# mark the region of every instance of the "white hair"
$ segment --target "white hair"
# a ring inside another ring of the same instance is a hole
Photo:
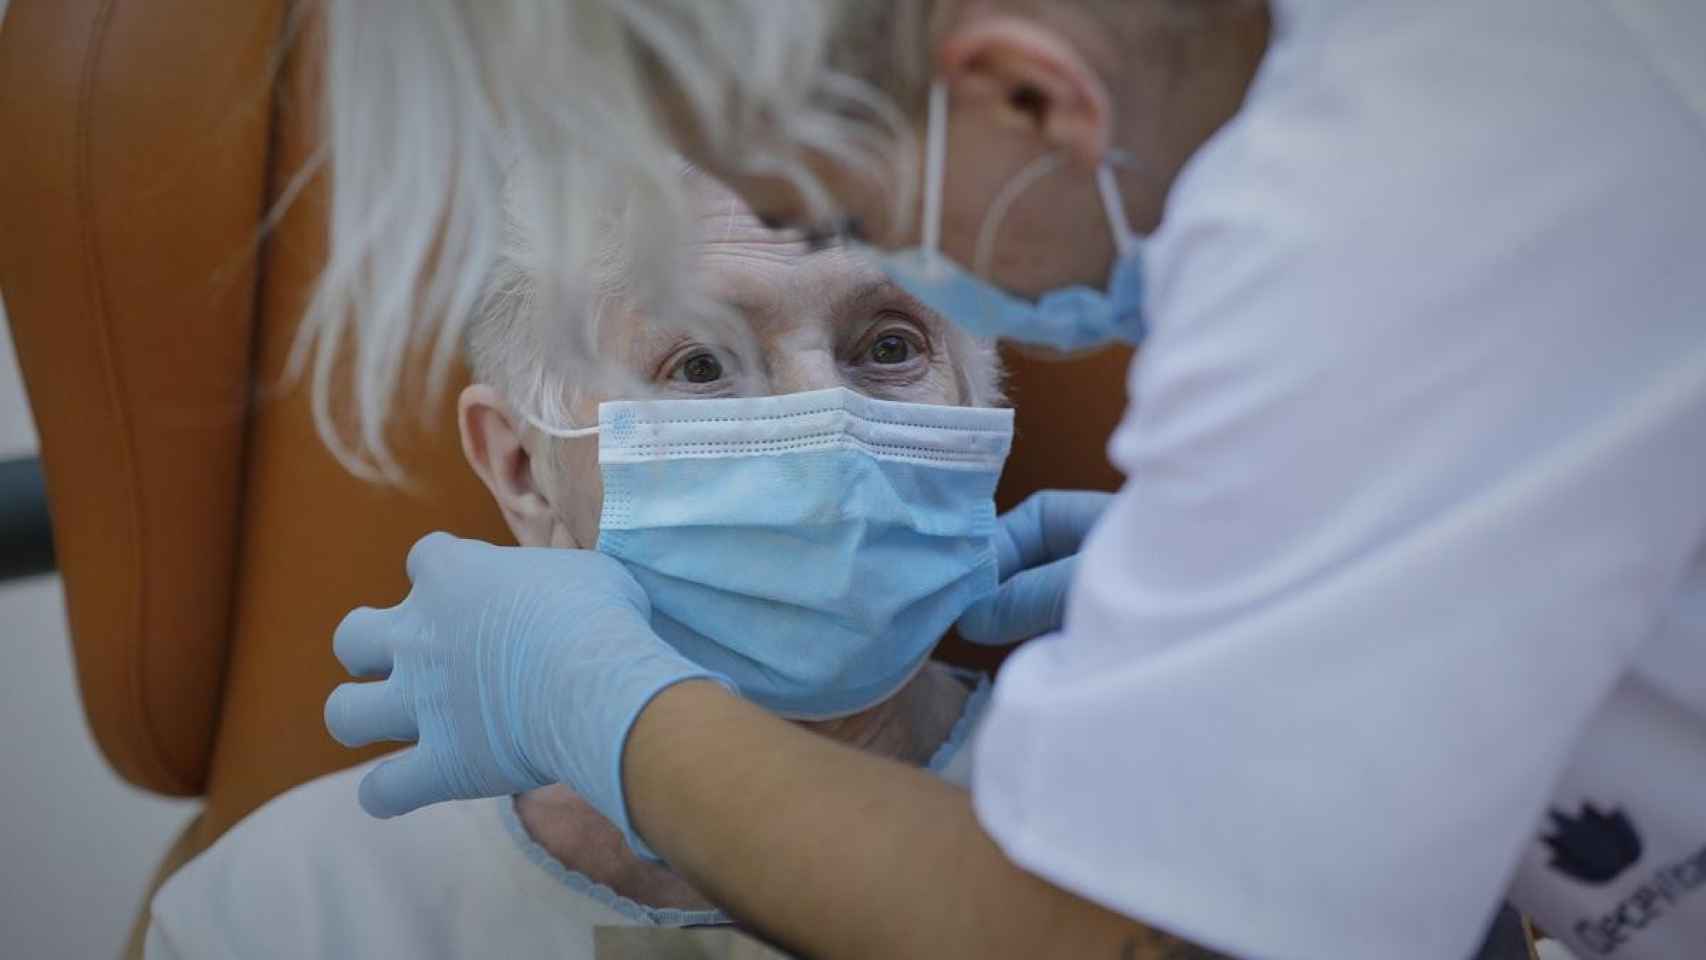
[[[670,316],[693,316],[666,306],[680,302],[677,235],[687,210],[672,140],[684,135],[720,159],[790,177],[819,211],[829,208],[821,189],[794,158],[798,145],[818,148],[887,183],[914,184],[910,149],[884,150],[911,130],[893,104],[902,61],[914,86],[925,43],[900,25],[921,23],[926,0],[327,0],[326,144],[329,151],[331,199],[329,257],[292,354],[293,375],[310,368],[315,421],[338,459],[363,476],[399,478],[385,431],[404,368],[412,359],[426,362],[428,395],[438,395],[505,240],[504,183],[511,168],[525,168],[533,184],[525,212],[531,283],[513,293],[543,317],[595,317],[598,292],[587,290],[585,267],[598,256],[609,198],[621,197],[628,276],[646,278],[623,292]],[[592,323],[537,324],[574,349],[550,351],[582,366],[564,376],[601,377]],[[858,70],[841,70],[828,42],[832,33],[874,43]],[[349,410],[334,409],[334,371],[348,371]],[[912,207],[908,188],[894,198],[904,216]]]
[[[641,267],[656,268],[646,257],[648,210],[625,195],[610,197],[586,214],[596,228],[585,258],[574,278],[578,294],[574,302],[548,307],[544,292],[552,277],[551,261],[540,254],[539,181],[518,164],[504,192],[504,225],[501,244],[477,310],[465,329],[466,355],[476,379],[496,387],[515,411],[556,426],[574,426],[572,409],[578,397],[626,395],[643,387],[622,364],[599,364],[599,346],[611,321],[623,322],[651,302],[655,310],[654,286],[635,280]],[[697,325],[725,321],[721,342],[743,347],[747,329],[710,303],[694,304]],[[673,292],[677,300],[696,299],[694,264],[674,260],[668,267]],[[677,160],[674,175],[687,185],[701,176],[690,165]],[[683,324],[681,308],[651,318],[656,322]],[[691,248],[674,236],[678,253]],[[665,255],[652,248],[652,257]],[[563,317],[573,322],[550,322]]]

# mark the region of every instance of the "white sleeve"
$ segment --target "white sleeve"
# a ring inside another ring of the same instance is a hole
[[[1129,482],[1085,547],[1063,634],[1026,645],[1003,669],[977,747],[974,796],[981,821],[1016,863],[1086,897],[1219,950],[1266,957],[1452,958],[1471,951],[1580,732],[1658,618],[1706,527],[1706,125],[1600,2],[1440,2],[1348,4],[1332,23],[1285,18],[1244,111],[1187,168],[1149,252],[1151,338],[1130,379],[1132,406],[1110,449]],[[1703,49],[1702,7],[1660,0],[1695,37],[1677,48]]]

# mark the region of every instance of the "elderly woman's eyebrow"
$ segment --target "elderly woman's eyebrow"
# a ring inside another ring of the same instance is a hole
[[[942,323],[940,316],[917,301],[885,275],[874,274],[839,291],[831,308],[832,315],[839,319],[887,306],[901,308],[920,319],[931,324]]]

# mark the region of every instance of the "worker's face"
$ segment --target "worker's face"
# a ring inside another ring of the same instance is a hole
[[[620,396],[580,396],[573,403],[576,423],[593,423],[600,400],[754,396],[846,387],[874,397],[920,403],[965,404],[994,390],[993,352],[905,295],[863,256],[842,246],[813,251],[795,236],[766,229],[731,192],[702,178],[695,184],[698,234],[692,253],[703,290],[747,336],[726,338],[657,324],[635,311],[606,326],[602,355],[622,365],[636,384]],[[522,545],[590,547],[596,544],[602,500],[596,438],[552,439],[518,421],[493,388],[478,383],[464,392],[460,420],[470,463],[490,488]]]
[[[1098,165],[1111,164],[1132,228],[1147,234],[1159,224],[1168,191],[1189,156],[1236,112],[1266,47],[1269,15],[1261,0],[1242,0],[1186,17],[1163,3],[1132,3],[1122,30],[1114,31],[1073,4],[1030,5],[1011,13],[1001,2],[952,2],[932,57],[949,92],[940,248],[951,258],[1012,292],[1032,297],[1062,286],[1106,283],[1115,252],[1110,229],[1094,180]],[[915,246],[920,238],[920,200],[897,207],[896,175],[872,176],[808,150],[801,158],[873,245],[887,249]],[[698,153],[693,155],[731,184],[766,221],[814,231],[825,222],[784,178],[742,173],[738,160],[723,161]],[[914,142],[893,145],[889,168],[922,171],[926,116],[921,105],[913,122]],[[985,261],[977,263],[977,239],[986,225],[992,232]],[[1026,181],[1003,211],[994,206],[1005,190]]]

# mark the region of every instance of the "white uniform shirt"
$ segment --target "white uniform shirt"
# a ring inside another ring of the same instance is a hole
[[[975,803],[982,822],[1016,863],[1106,906],[1221,950],[1257,957],[1451,958],[1467,954],[1504,893],[1587,958],[1706,957],[1706,4],[1698,0],[1275,0],[1275,38],[1242,112],[1189,162],[1145,255],[1150,338],[1129,379],[1130,408],[1109,449],[1129,482],[1085,546],[1063,633],[1027,644],[1003,670],[976,752]]]

